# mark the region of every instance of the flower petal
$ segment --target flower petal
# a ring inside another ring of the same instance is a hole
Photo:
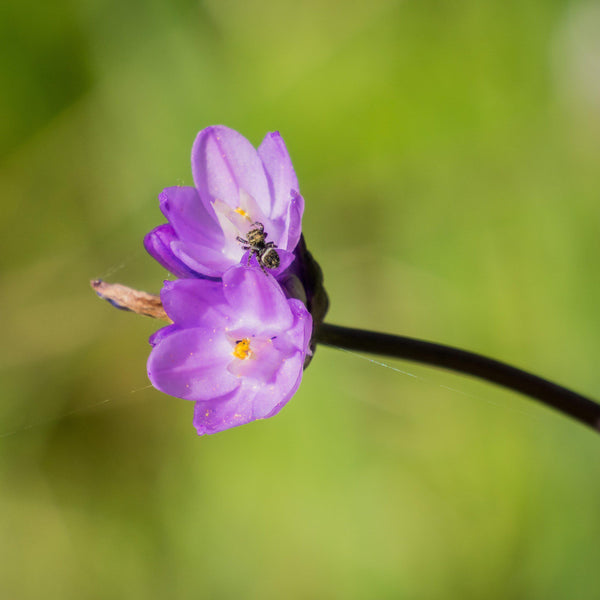
[[[226,271],[223,276],[224,295],[232,310],[232,317],[237,317],[237,324],[232,324],[232,331],[251,332],[258,337],[272,337],[292,326],[293,318],[292,313],[284,294],[281,288],[274,278],[258,269],[241,266],[235,266]]]
[[[195,184],[202,198],[212,200],[219,199],[235,209],[240,206],[240,189],[244,191],[254,198],[264,214],[269,215],[271,211],[271,201],[269,187],[263,165],[254,147],[239,133],[224,126],[212,126],[201,131],[195,139],[192,150],[192,171]]]
[[[286,209],[286,213],[278,218],[270,220],[268,227],[265,224],[265,232],[268,232],[269,241],[274,241],[278,248],[293,252],[297,245],[301,234],[301,225],[304,208],[304,199],[297,192],[292,192],[291,199],[287,204]]]
[[[221,282],[203,279],[182,279],[174,281],[165,281],[160,294],[163,306],[169,317],[181,328],[203,328],[212,329],[216,327],[224,328],[230,317],[222,311],[228,307],[225,301]]]
[[[194,418],[193,423],[199,435],[210,434],[216,433],[230,428],[248,423],[255,420],[252,404],[242,387],[238,387],[235,391],[227,396],[227,398],[210,401],[200,401],[196,402],[194,410]]]
[[[284,335],[280,335],[273,338],[274,347],[285,356],[290,356],[298,350],[300,350],[305,354],[308,348],[312,333],[312,317],[307,309],[301,301],[294,299],[289,299],[288,303],[292,312],[294,320],[292,326],[286,331]]]
[[[164,189],[159,196],[160,209],[169,221],[180,240],[197,244],[219,248],[223,246],[224,240],[222,232],[212,208],[207,208],[201,200],[197,190],[193,187],[181,186],[175,186]]]
[[[299,241],[301,235],[302,219],[304,208],[304,199],[299,193],[293,192],[291,200],[288,207],[289,209],[287,223],[287,239],[284,247],[289,251],[294,251]]]
[[[225,253],[221,250],[208,246],[180,241],[176,241],[170,245],[175,256],[189,268],[208,277],[213,277],[220,278],[225,270],[239,262],[239,258],[237,259]],[[239,248],[240,258],[243,251]],[[231,246],[232,253],[236,249]]]
[[[171,324],[156,331],[149,337],[149,342],[153,347],[157,345],[166,337],[173,334],[175,332],[181,330],[177,325]]]
[[[298,182],[288,151],[282,138],[278,131],[267,134],[258,149],[258,154],[262,161],[266,172],[273,201],[271,217],[276,218],[287,213],[288,204],[291,199],[292,191],[298,193],[299,189]]]
[[[234,427],[275,415],[289,400],[297,389],[300,383],[302,372],[300,360],[297,356],[295,360],[287,360],[284,368],[280,370],[278,380],[267,386],[258,386],[247,380],[226,398],[207,402],[196,402],[194,416],[194,424],[199,435],[216,433]]]
[[[176,276],[182,278],[188,278],[197,276],[196,272],[190,268],[175,256],[171,248],[171,242],[179,240],[173,228],[170,224],[165,224],[157,227],[148,233],[144,239],[144,246],[147,252],[165,268]]]
[[[154,387],[167,394],[189,400],[211,400],[228,394],[241,385],[241,380],[228,372],[226,366],[232,359],[232,345],[222,332],[201,328],[191,328],[175,331],[169,335],[162,337],[152,350],[147,365],[149,379]]]
[[[264,414],[264,418],[268,418],[277,414],[292,397],[300,386],[303,372],[303,356],[300,352],[288,359],[287,359],[277,373],[275,381],[270,385],[265,387],[257,398],[255,408],[256,413]]]

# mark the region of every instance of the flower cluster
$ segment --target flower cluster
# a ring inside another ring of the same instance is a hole
[[[154,387],[170,395],[195,401],[194,424],[199,434],[212,433],[277,414],[299,387],[304,365],[308,363],[314,312],[319,320],[326,309],[326,297],[322,291],[320,272],[301,240],[301,222],[304,203],[286,146],[278,133],[269,133],[257,150],[239,133],[223,126],[213,126],[199,132],[192,149],[192,168],[194,187],[168,187],[159,195],[160,207],[168,222],[149,232],[144,241],[147,252],[179,279],[165,282],[161,295],[163,306],[173,324],[156,332],[150,339],[153,348],[148,361],[148,375]]]

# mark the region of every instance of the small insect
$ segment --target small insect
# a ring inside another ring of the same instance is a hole
[[[248,259],[248,265],[253,256],[256,256],[261,269],[266,273],[265,267],[269,269],[277,268],[280,264],[280,258],[277,252],[275,242],[265,242],[267,235],[264,230],[264,225],[258,221],[251,224],[251,228],[247,234],[247,239],[237,236],[237,241],[241,243],[244,250],[251,250]]]

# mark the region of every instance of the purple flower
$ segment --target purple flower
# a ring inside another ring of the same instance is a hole
[[[312,331],[312,317],[300,300],[286,298],[277,281],[257,268],[237,266],[225,271],[222,282],[193,278],[166,282],[161,294],[162,303],[173,324],[156,332],[150,339],[153,348],[148,361],[148,375],[154,387],[168,394],[196,402],[194,424],[199,434],[213,433],[255,420],[273,416],[287,403],[299,386]]]
[[[240,263],[245,253],[237,237],[245,238],[253,223],[262,223],[268,242],[273,242],[281,259],[281,266],[271,274],[279,275],[293,259],[293,252],[300,238],[304,201],[299,192],[298,182],[284,142],[278,132],[268,133],[257,150],[240,133],[223,126],[212,126],[201,131],[194,142],[192,150],[192,170],[195,187],[168,187],[159,196],[160,208],[170,223],[158,227],[147,235],[144,243],[149,253],[168,270],[180,277],[203,276],[219,279],[229,267]]]
[[[320,323],[327,308],[327,298],[322,286],[322,274],[301,240],[301,220],[304,207],[296,176],[284,143],[278,133],[269,133],[257,150],[240,134],[224,126],[213,126],[199,132],[192,149],[192,169],[195,187],[167,187],[159,196],[161,210],[169,222],[152,230],[144,240],[147,252],[180,279],[166,283],[160,295],[163,307],[173,324],[156,332],[150,339],[153,348],[148,361],[148,375],[154,387],[168,394],[196,402],[194,422],[199,434],[212,433],[276,414],[289,400],[299,386],[303,370],[310,360],[313,323]]]

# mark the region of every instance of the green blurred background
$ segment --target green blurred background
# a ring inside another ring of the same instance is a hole
[[[3,328],[0,356],[0,597],[8,599],[153,598],[597,598],[600,580],[600,437],[526,399],[476,381],[410,364],[395,363],[398,372],[346,352],[320,347],[294,400],[276,418],[200,439],[192,426],[192,405],[149,389],[145,368],[154,321],[114,310],[96,298],[87,285],[95,276],[156,292],[168,274],[142,251],[142,235],[162,221],[156,195],[166,186],[191,183],[189,153],[197,130],[219,122],[239,130],[257,146],[267,131],[280,130],[292,156],[306,201],[304,230],[310,248],[323,267],[331,301],[330,322],[416,336],[487,353],[600,399],[599,235],[600,221],[600,8],[599,3],[537,0],[364,2],[65,0],[50,3],[9,1],[0,8],[1,297]]]

